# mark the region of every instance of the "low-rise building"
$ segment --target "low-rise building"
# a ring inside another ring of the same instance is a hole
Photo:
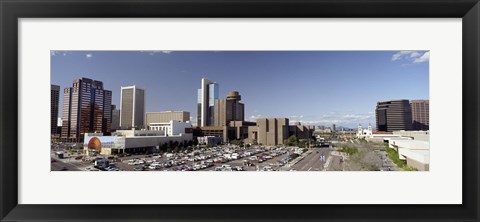
[[[271,146],[280,145],[285,145],[287,141],[290,136],[295,135],[299,139],[305,139],[312,138],[315,127],[313,126],[306,126],[299,123],[294,124],[296,125],[289,125],[289,118],[262,118],[256,120],[256,126],[248,126],[248,137],[244,142],[250,143],[254,143]]]
[[[154,123],[149,123],[148,129],[150,130],[157,131],[162,131],[164,132],[164,136],[178,135],[186,133],[191,133],[191,129],[192,127],[191,123],[187,122],[184,122],[176,120],[172,120],[168,122]]]
[[[222,143],[223,142],[223,138],[222,137],[210,136],[204,136],[202,137],[197,137],[197,140],[199,144],[204,145],[218,145]]]
[[[84,151],[87,155],[91,151],[97,152],[103,155],[108,155],[124,153],[151,152],[159,151],[160,146],[171,141],[175,142],[184,142],[192,140],[193,138],[191,133],[187,133],[169,136],[165,136],[163,131],[139,130],[119,130],[110,136],[105,136],[100,133],[89,133],[85,134],[84,147]]]
[[[429,171],[430,151],[430,145],[429,141],[420,141],[409,138],[401,137],[403,138],[393,139],[389,140],[389,147],[395,149],[398,153],[400,160],[406,160],[407,166],[416,168],[417,170],[424,171]]]
[[[429,131],[406,131],[403,130],[399,131],[393,131],[392,133],[395,135],[399,135],[403,137],[408,137],[413,139],[417,141],[429,141],[430,136],[429,135]]]

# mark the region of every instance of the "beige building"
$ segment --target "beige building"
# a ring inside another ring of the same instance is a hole
[[[147,112],[145,115],[145,124],[147,129],[149,129],[150,125],[153,123],[163,123],[173,121],[177,121],[186,122],[190,120],[190,112],[182,111],[165,111],[163,112]]]
[[[219,99],[215,100],[214,113],[214,120],[215,126],[229,126],[231,121],[244,121],[244,104],[240,103],[241,95],[236,91],[232,91],[227,94],[227,99]]]
[[[121,87],[120,112],[120,118],[119,120],[121,129],[129,129],[133,128],[140,129],[144,128],[145,104],[145,90],[137,87],[134,84],[133,86]]]
[[[290,136],[295,135],[299,139],[307,139],[312,137],[315,127],[311,126],[302,125],[301,123],[297,123],[293,125],[289,125],[289,118],[264,118],[262,119],[256,119],[256,126],[248,126],[248,138],[244,139],[246,143],[255,143],[263,145],[273,146],[278,145],[285,145],[287,141]]]
[[[259,144],[272,146],[277,145],[281,145],[285,144],[289,136],[289,119],[285,118],[264,118],[256,120],[256,126],[252,126],[248,127],[248,138],[246,142]]]
[[[298,138],[296,139],[307,139],[312,137],[314,130],[315,132],[315,127],[313,126],[309,126],[303,125],[299,122],[297,122],[293,125],[290,125],[289,128],[289,133],[290,135],[294,135]]]
[[[217,137],[221,137],[225,143],[226,143],[232,140],[244,140],[244,138],[246,142],[249,135],[248,133],[249,127],[255,126],[256,124],[255,122],[237,121],[230,121],[229,126],[217,126],[197,127],[194,133],[196,137],[208,136]]]

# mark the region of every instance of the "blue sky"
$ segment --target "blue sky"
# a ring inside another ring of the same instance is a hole
[[[287,117],[292,122],[298,121],[309,124],[330,126],[334,123],[338,126],[355,127],[360,123],[365,126],[370,123],[375,126],[375,107],[377,101],[396,99],[429,99],[429,51],[424,51],[51,51],[51,83],[61,86],[60,104],[62,104],[63,88],[72,86],[73,79],[85,77],[103,81],[105,89],[113,91],[113,104],[119,106],[121,86],[135,85],[146,90],[146,111],[184,110],[190,112],[192,117],[196,117],[197,90],[200,86],[202,76],[218,83],[220,90],[220,98],[225,98],[228,91],[234,90],[239,91],[245,104],[246,120],[253,121],[257,118],[274,117]]]

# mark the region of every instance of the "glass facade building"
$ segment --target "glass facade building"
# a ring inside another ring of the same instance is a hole
[[[71,141],[82,141],[84,133],[99,132],[106,133],[110,130],[108,127],[111,122],[111,115],[109,111],[109,108],[105,109],[107,107],[111,107],[111,91],[105,90],[103,88],[103,82],[86,78],[73,80],[73,86],[64,89],[64,98],[62,116],[62,137]],[[109,96],[109,98],[105,99],[105,95]]]

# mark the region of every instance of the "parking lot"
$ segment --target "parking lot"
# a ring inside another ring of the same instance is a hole
[[[244,147],[221,145],[223,146],[196,148],[175,153],[131,154],[124,154],[108,156],[96,155],[85,156],[81,155],[77,152],[73,155],[62,158],[58,158],[56,152],[52,151],[52,171],[159,171],[282,171],[299,170],[306,171],[306,168],[297,168],[291,167],[306,156],[309,156],[313,149],[307,149],[295,147],[270,147],[260,146]],[[310,158],[309,162],[315,159]]]

